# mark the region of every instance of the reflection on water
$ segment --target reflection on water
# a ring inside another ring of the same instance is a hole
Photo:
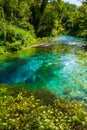
[[[37,52],[36,54],[32,56],[26,57],[26,55],[11,59],[9,59],[0,65],[0,83],[7,83],[11,84],[18,83],[23,83],[27,85],[28,85],[28,87],[35,89],[40,89],[41,87],[45,87],[55,93],[55,95],[58,95],[65,98],[65,97],[69,97],[72,99],[82,100],[86,102],[87,102],[87,62],[86,55],[87,57],[87,52],[86,52],[75,46],[66,45],[62,44],[64,45],[59,44],[61,45],[55,45],[51,50],[49,49],[43,50],[43,47],[41,50],[37,48]],[[77,38],[76,41],[75,41],[75,37],[73,41],[77,42]],[[70,36],[71,40],[72,42],[72,38]],[[80,39],[79,42],[81,42]]]

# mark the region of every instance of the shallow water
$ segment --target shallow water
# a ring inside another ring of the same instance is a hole
[[[87,102],[87,56],[87,52],[85,51],[81,48],[77,46],[76,45],[81,44],[84,42],[81,38],[81,40],[70,36],[61,36],[54,39],[54,41],[55,45],[50,48],[37,48],[35,54],[31,56],[30,55],[28,56],[25,54],[23,54],[19,56],[14,58],[10,58],[0,64],[0,83],[12,84],[19,83],[23,84],[26,86],[35,90],[35,89],[46,88],[53,92],[56,95],[61,97],[79,100]],[[73,41],[75,44],[74,46]]]

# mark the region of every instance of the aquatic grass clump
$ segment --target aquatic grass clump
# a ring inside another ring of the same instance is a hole
[[[0,85],[0,129],[3,130],[14,130],[12,129],[19,130],[60,130],[86,130],[87,128],[87,113],[85,109],[83,104],[79,102],[70,102],[70,101],[59,98],[55,98],[52,102],[47,103],[49,104],[45,104],[44,99],[47,92],[48,91],[48,98],[50,94],[51,95],[53,96],[48,90],[41,90],[45,92],[43,93],[42,91],[42,98],[41,95],[36,97],[36,93],[32,91],[22,88],[24,87],[19,87],[4,85]],[[52,99],[50,95],[50,100]],[[40,94],[40,91],[39,92]],[[38,92],[37,93],[38,95]]]

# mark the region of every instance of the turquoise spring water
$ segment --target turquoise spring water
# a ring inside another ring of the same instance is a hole
[[[0,83],[8,84],[12,84],[19,83],[23,84],[28,87],[34,89],[46,88],[53,92],[56,95],[65,98],[67,98],[79,100],[87,102],[87,56],[87,52],[82,49],[83,48],[76,46],[81,44],[85,41],[69,36],[62,35],[64,36],[57,37],[53,40],[54,44],[52,47],[44,48],[37,48],[34,55],[30,56],[31,55],[27,56],[26,54],[23,54],[19,56],[14,58],[10,58],[0,64]]]

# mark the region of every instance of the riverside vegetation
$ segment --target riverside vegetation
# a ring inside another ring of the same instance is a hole
[[[84,3],[83,1],[82,6],[78,7],[77,6],[72,4],[66,3],[62,0],[50,0],[50,2],[47,1],[49,0],[30,0],[32,1],[24,0],[0,0],[0,52],[11,51],[11,52],[16,51],[35,43],[39,41],[38,40],[36,41],[37,38],[35,37],[45,37],[56,36],[60,34],[67,34],[75,36],[82,37],[87,39],[87,5],[85,1]]]
[[[78,37],[82,38],[87,39],[87,4],[86,2],[82,2],[82,6],[78,7],[77,6],[72,4],[66,3],[62,0],[26,0],[0,0],[0,62],[5,59],[11,55],[15,57],[16,54],[26,51],[25,49],[31,46],[32,45],[45,40],[51,37],[53,37],[57,36],[61,34],[67,34]],[[0,130],[87,130],[87,106],[80,102],[76,101],[72,101],[56,97],[53,93],[48,90],[44,89],[36,91],[34,91],[27,89],[23,88],[21,84],[17,85],[9,85],[1,84],[0,87]],[[29,48],[28,53],[32,53]],[[24,50],[24,51],[19,52],[19,50]]]
[[[40,93],[40,90],[36,92],[33,92],[29,90],[27,90],[22,87],[11,86],[1,85],[0,88],[0,129],[3,130],[45,130],[86,130],[87,128],[87,114],[84,107],[82,103],[76,101],[72,102],[63,99],[57,98],[49,91],[47,90],[42,90]]]

